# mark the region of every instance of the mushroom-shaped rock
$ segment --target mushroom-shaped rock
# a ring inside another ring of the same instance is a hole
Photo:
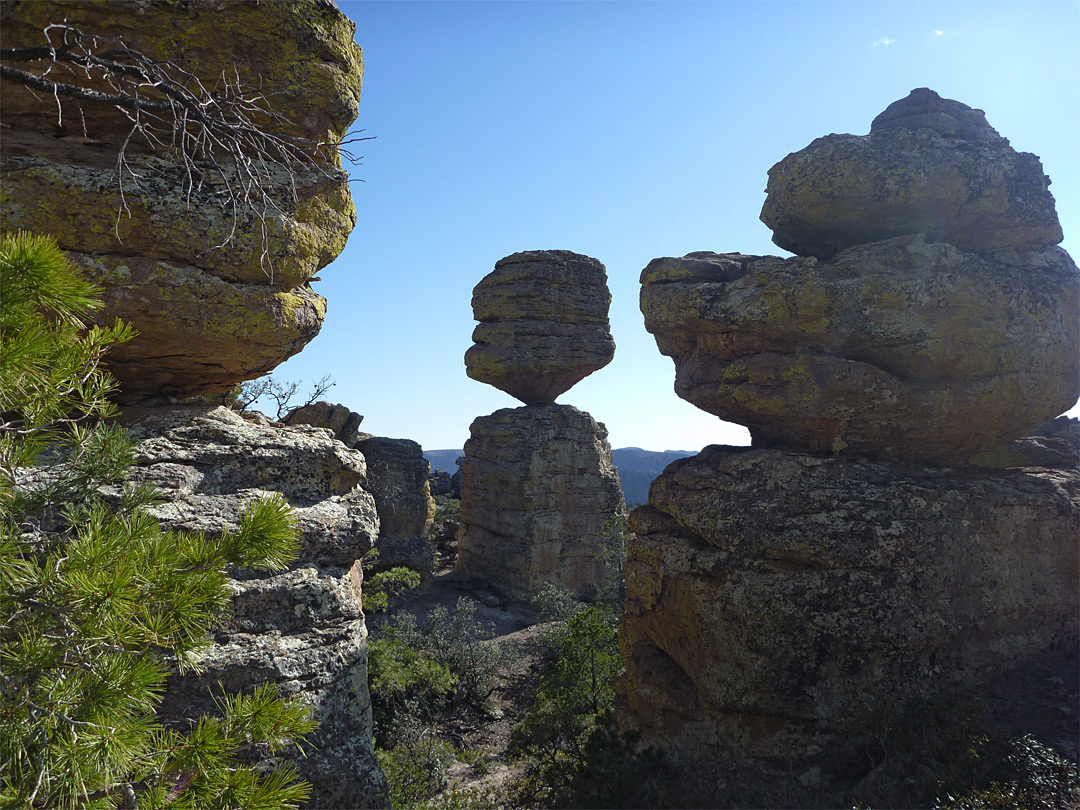
[[[662,353],[676,360],[676,393],[705,411],[749,427],[757,446],[783,446],[819,452],[844,451],[869,455],[893,455],[948,464],[967,462],[973,455],[1024,435],[1029,429],[1070,408],[1080,390],[1080,323],[1080,272],[1066,252],[1056,246],[1030,251],[1026,264],[1008,264],[914,235],[851,248],[831,260],[703,253],[654,260],[642,273],[641,309]]]
[[[609,293],[604,265],[596,259],[564,250],[517,252],[497,262],[494,270],[475,286],[472,301],[474,316],[480,322],[473,332],[474,345],[464,355],[469,377],[490,384],[529,405],[549,404],[583,378],[611,362],[615,347],[608,325]]]
[[[944,241],[968,251],[989,252],[1016,247],[1028,248],[1057,244],[1064,238],[1046,176],[1037,155],[1015,151],[986,121],[984,113],[920,87],[876,117],[868,135],[835,134],[816,139],[807,147],[791,154],[771,168],[761,219],[774,233],[773,243],[798,255],[828,258],[849,247],[922,232],[931,241]]]

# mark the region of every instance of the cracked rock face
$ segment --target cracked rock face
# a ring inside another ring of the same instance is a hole
[[[198,713],[214,713],[219,684],[229,691],[245,692],[262,683],[275,683],[283,696],[298,696],[310,705],[321,726],[308,737],[304,753],[285,752],[313,787],[309,806],[323,808],[373,808],[386,806],[384,778],[373,753],[371,708],[367,682],[367,630],[361,607],[363,573],[359,560],[374,544],[380,528],[375,503],[366,487],[366,462],[361,452],[346,447],[322,427],[250,424],[228,409],[202,405],[170,408],[129,408],[122,416],[126,427],[139,439],[133,481],[153,484],[165,494],[165,501],[148,509],[167,527],[215,534],[238,527],[239,514],[250,501],[274,492],[282,494],[295,509],[301,532],[301,554],[290,570],[279,574],[233,571],[233,615],[200,656],[201,672],[170,677],[160,712],[168,721],[180,723]]]
[[[563,250],[518,252],[497,262],[494,270],[474,288],[472,303],[475,318],[480,322],[473,332],[474,345],[465,354],[468,377],[493,385],[529,405],[548,405],[578,382],[610,362],[615,350],[608,323],[609,294],[605,266],[596,259]]]
[[[925,459],[945,463],[963,463],[973,455],[1020,436],[1071,406],[1080,390],[1077,358],[1080,354],[1080,273],[1066,252],[1054,246],[1031,251],[1023,265],[1005,264],[915,235],[851,248],[829,260],[703,253],[655,260],[642,273],[641,306],[647,329],[655,335],[660,351],[676,360],[676,393],[707,412],[749,427],[756,445]]]
[[[105,361],[121,383],[121,399],[131,402],[223,392],[274,367],[302,349],[320,330],[327,304],[307,283],[340,253],[356,220],[350,192],[336,166],[297,172],[294,198],[289,173],[273,165],[275,209],[263,217],[242,209],[235,221],[222,180],[197,164],[202,179],[190,196],[182,193],[183,162],[167,150],[152,151],[138,136],[128,143],[129,172],[118,178],[116,162],[131,123],[110,105],[77,102],[62,95],[62,115],[51,98],[35,97],[14,80],[3,80],[0,111],[5,126],[0,148],[0,216],[6,228],[53,234],[71,259],[102,287],[105,321],[122,318],[137,327],[138,338],[111,351]],[[266,126],[273,134],[329,143],[341,139],[357,115],[362,72],[360,48],[351,41],[355,26],[331,3],[311,0],[244,3],[46,2],[5,2],[0,9],[0,42],[4,49],[45,45],[44,27],[63,21],[85,33],[115,38],[154,59],[169,60],[195,72],[210,89],[235,70],[246,87],[259,87],[282,118]],[[73,81],[69,67],[57,65],[49,75],[61,82]]]
[[[627,595],[619,642],[627,670],[619,685],[622,718],[683,761],[766,774],[778,764],[798,775],[810,769],[856,782],[870,767],[883,725],[909,704],[980,682],[1050,649],[1076,649],[1080,585],[1075,547],[1080,510],[1078,469],[947,470],[931,466],[840,457],[825,458],[788,451],[712,446],[693,457],[675,462],[653,483],[649,504],[630,513],[631,539],[625,568]]]
[[[986,121],[984,113],[920,87],[875,118],[868,135],[828,135],[791,154],[771,168],[761,219],[774,233],[773,242],[798,255],[828,259],[849,247],[916,233],[926,234],[929,241],[947,242],[967,251],[988,252],[1013,248],[1035,248],[1059,243],[1063,236],[1046,176],[1037,155],[1016,152]]]
[[[590,596],[604,574],[602,541],[605,520],[624,511],[621,487],[604,426],[582,411],[563,404],[500,410],[473,421],[461,471],[461,530],[458,537],[457,572],[480,578],[510,596],[528,598],[537,594],[545,583],[553,583],[579,596]]]

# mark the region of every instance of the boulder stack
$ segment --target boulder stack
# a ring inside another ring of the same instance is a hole
[[[614,350],[607,317],[610,300],[604,265],[595,259],[565,250],[519,252],[503,259],[473,290],[473,315],[480,321],[465,359],[469,376],[497,387],[526,403],[525,408],[505,409],[474,420],[461,469],[461,515],[456,572],[480,578],[509,596],[525,598],[535,595],[546,582],[586,597],[600,583],[603,572],[603,528],[606,519],[624,510],[622,493],[604,426],[574,407],[552,404],[558,396],[612,359]]]
[[[480,322],[473,332],[474,345],[465,354],[467,373],[473,379],[490,384],[529,405],[548,405],[586,376],[610,363],[615,349],[608,323],[609,294],[605,266],[596,259],[564,250],[518,252],[497,262],[494,271],[475,286],[472,301],[474,316]]]
[[[661,351],[675,360],[677,393],[700,408],[750,428],[754,448],[711,447],[669,466],[653,484],[648,504],[632,513],[620,644],[627,670],[619,685],[621,722],[641,729],[704,785],[702,802],[716,801],[726,773],[745,786],[794,778],[798,789],[835,788],[826,802],[851,801],[850,787],[880,777],[881,746],[900,725],[930,722],[934,703],[1056,650],[1075,659],[1080,630],[1080,575],[1076,547],[1080,518],[1080,479],[1069,419],[1036,429],[1038,436],[1013,442],[1074,404],[1080,387],[1080,271],[1060,247],[1061,231],[1038,158],[1014,152],[977,111],[923,89],[886,109],[867,136],[835,135],[817,140],[772,168],[762,217],[795,258],[705,252],[654,260],[642,273],[641,309]],[[771,804],[779,794],[758,793],[747,801]]]

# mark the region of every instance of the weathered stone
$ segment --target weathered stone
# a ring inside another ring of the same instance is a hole
[[[921,87],[876,117],[868,136],[828,135],[789,155],[770,169],[767,196],[760,218],[774,233],[773,242],[798,255],[829,258],[849,247],[923,232],[929,241],[945,241],[968,251],[989,252],[1012,247],[1035,248],[1059,243],[1063,237],[1046,176],[1037,155],[1016,152],[986,121],[983,113]]]
[[[876,763],[886,726],[912,704],[984,681],[1051,648],[1075,649],[1080,629],[1080,564],[1076,553],[1080,516],[1080,472],[1040,469],[950,471],[921,465],[819,457],[782,451],[712,446],[691,458],[674,462],[653,484],[648,505],[630,513],[631,539],[626,566],[627,601],[619,639],[627,671],[619,686],[621,723],[644,729],[646,739],[671,751],[676,762],[707,765],[710,771],[815,773],[852,785]]]
[[[358,436],[358,429],[364,418],[361,414],[352,411],[346,406],[325,401],[321,401],[296,408],[289,412],[282,421],[288,425],[304,424],[330,429],[334,436],[348,446],[353,446]]]
[[[165,493],[165,501],[149,509],[165,526],[213,534],[236,528],[245,505],[272,492],[283,494],[295,510],[303,538],[300,556],[292,570],[274,575],[234,571],[234,611],[227,626],[218,631],[213,644],[200,654],[201,672],[170,677],[161,712],[168,722],[182,724],[196,714],[214,712],[220,690],[244,692],[261,683],[274,683],[283,695],[300,697],[311,706],[321,726],[307,738],[304,752],[286,752],[313,787],[309,805],[321,808],[386,807],[385,785],[372,748],[372,718],[367,682],[366,627],[361,608],[362,572],[358,559],[371,548],[380,529],[373,498],[363,487],[367,471],[363,455],[332,438],[324,428],[251,424],[226,408],[202,405],[170,408],[130,408],[122,419],[140,441],[133,481],[150,483]]]
[[[1033,429],[1029,435],[976,455],[971,460],[974,465],[999,468],[1018,467],[1051,467],[1071,469],[1080,467],[1080,419],[1062,416]]]
[[[580,596],[588,596],[601,581],[604,572],[602,543],[604,522],[624,509],[618,474],[612,462],[606,429],[588,414],[568,405],[546,405],[501,410],[473,421],[461,471],[461,526],[455,572],[480,578],[511,597],[531,597],[546,583],[553,583]]]
[[[973,455],[1025,434],[1030,428],[1070,408],[1080,391],[1080,322],[1080,273],[1066,252],[1055,246],[1029,251],[1024,264],[1008,264],[914,235],[851,248],[830,260],[703,253],[654,260],[642,273],[641,309],[662,353],[676,361],[676,393],[709,413],[749,427],[756,445],[909,457],[945,463],[964,463]]]
[[[356,217],[344,174],[334,165],[295,173],[295,200],[288,170],[271,162],[273,207],[264,216],[223,205],[223,181],[197,162],[200,181],[189,195],[182,192],[183,162],[172,150],[154,150],[139,136],[126,143],[127,170],[118,178],[116,161],[132,124],[113,105],[82,102],[61,95],[62,116],[53,97],[30,94],[18,81],[5,78],[0,103],[5,135],[0,143],[0,215],[7,230],[20,228],[54,235],[63,249],[103,288],[105,321],[120,317],[134,324],[140,336],[110,353],[106,361],[120,380],[125,401],[218,393],[267,371],[301,349],[320,330],[326,303],[307,283],[342,250]],[[41,2],[5,2],[0,9],[0,37],[3,49],[44,45],[47,24],[64,22],[89,34],[122,39],[127,46],[196,73],[207,87],[219,85],[223,73],[269,98],[280,120],[258,122],[274,134],[333,144],[345,134],[357,114],[362,72],[360,48],[352,42],[354,26],[332,3],[313,1],[145,3]],[[49,75],[58,82],[72,81],[75,67],[57,63]]]
[[[490,384],[530,405],[549,404],[583,378],[612,361],[615,346],[607,323],[610,299],[604,265],[595,259],[565,250],[518,252],[497,262],[496,269],[475,286],[472,302],[474,317],[481,322],[473,332],[474,345],[464,355],[469,377]]]
[[[368,487],[374,497],[380,520],[380,530],[378,542],[380,567],[407,566],[428,576],[434,566],[434,553],[427,538],[433,522],[435,503],[431,496],[428,480],[429,465],[419,444],[411,440],[376,437],[369,434],[360,434],[354,446],[365,455],[368,473]]]

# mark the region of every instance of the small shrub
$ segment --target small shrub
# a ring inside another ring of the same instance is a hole
[[[949,795],[935,802],[935,810],[995,810],[1009,808],[1024,808],[1028,810],[1051,810],[1080,807],[1080,773],[1076,766],[1030,736],[1026,735],[1008,743],[1009,752],[999,767],[1005,777],[1004,781],[994,780],[985,788],[971,790],[957,797]]]
[[[459,698],[480,710],[494,690],[497,671],[508,662],[509,653],[503,646],[486,642],[495,636],[494,627],[486,627],[474,617],[479,603],[466,597],[460,597],[456,605],[456,610],[452,613],[442,606],[436,607],[431,613],[421,642],[435,660],[448,666],[455,676]]]
[[[455,679],[448,665],[424,653],[419,642],[420,637],[415,618],[410,614],[401,614],[394,617],[369,644],[369,678],[373,715],[377,739],[392,746],[399,740],[410,723],[421,722],[432,722],[442,708],[447,704],[454,689]]]
[[[433,523],[441,523],[447,521],[460,521],[461,515],[460,500],[453,498],[449,495],[437,495],[433,497],[436,505],[436,510],[433,519]]]
[[[410,727],[390,750],[376,750],[376,756],[390,786],[390,805],[398,810],[413,808],[446,788],[449,784],[448,771],[456,760],[451,746],[437,737],[433,729],[429,728]]]
[[[542,621],[546,622],[561,621],[566,621],[585,609],[585,605],[574,597],[571,592],[553,583],[549,582],[544,584],[539,592],[531,600],[531,604],[539,613]]]

